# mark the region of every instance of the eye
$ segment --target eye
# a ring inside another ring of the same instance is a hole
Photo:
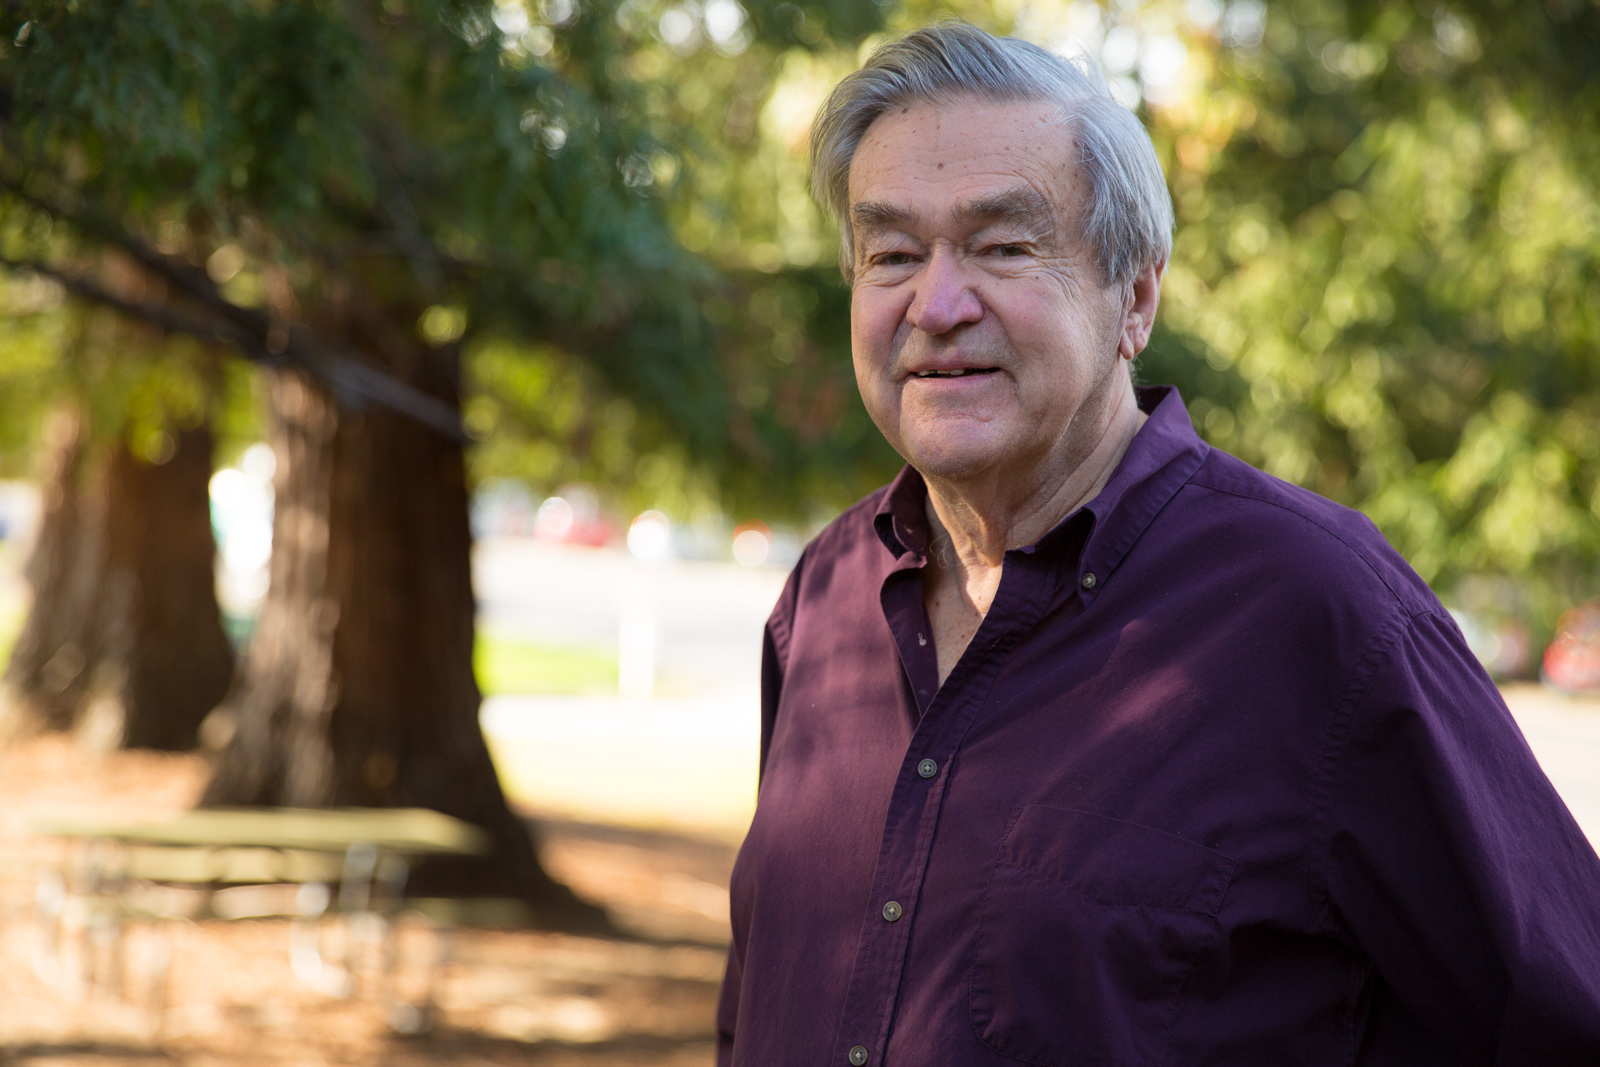
[[[888,266],[895,266],[906,265],[914,262],[916,257],[913,253],[902,251],[884,252],[872,258],[875,265]]]
[[[989,254],[1005,258],[1022,256],[1028,254],[1026,249],[1022,244],[1008,243],[991,246],[988,250]]]

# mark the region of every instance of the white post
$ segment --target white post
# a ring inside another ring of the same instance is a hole
[[[655,694],[657,647],[658,569],[670,553],[670,524],[666,516],[656,511],[645,511],[631,525],[627,540],[630,551],[637,561],[626,585],[620,590],[618,664],[620,696],[630,699],[652,699]]]
[[[633,570],[634,588],[625,591],[620,605],[618,673],[620,695],[629,699],[650,699],[654,697],[656,666],[656,647],[655,574],[645,566],[636,566]]]

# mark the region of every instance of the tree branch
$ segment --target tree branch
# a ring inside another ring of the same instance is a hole
[[[13,179],[0,176],[0,189],[97,241],[119,249],[151,273],[175,286],[221,323],[190,317],[167,307],[126,300],[75,273],[41,263],[0,259],[0,265],[33,271],[52,278],[82,298],[176,332],[231,347],[253,361],[270,366],[297,365],[330,387],[341,405],[356,411],[375,403],[410,418],[456,441],[470,440],[454,407],[322,342],[304,324],[289,324],[287,342],[279,352],[266,343],[273,324],[265,313],[233,304],[203,272],[159,251],[114,224],[84,212],[76,212],[31,193]]]
[[[145,303],[124,298],[74,272],[37,261],[0,256],[0,267],[17,271],[27,271],[52,279],[75,296],[174,333],[183,334],[203,341],[240,349],[245,356],[253,361],[269,365],[281,366],[286,362],[281,355],[270,351],[264,344],[253,344],[250,339],[198,319],[177,312],[167,306]]]
[[[181,313],[170,306],[126,299],[78,274],[41,262],[0,257],[0,268],[29,271],[53,279],[79,298],[173,332],[234,349],[253,362],[272,367],[295,365],[307,371],[329,388],[343,408],[358,411],[375,404],[405,416],[461,443],[469,440],[457,411],[450,405],[356,359],[326,349],[312,340],[304,327],[297,324],[290,329],[290,341],[281,352],[275,352],[261,339],[231,322],[215,323]]]

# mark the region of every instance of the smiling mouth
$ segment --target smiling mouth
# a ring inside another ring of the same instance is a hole
[[[994,373],[997,368],[956,368],[948,370],[934,370],[915,372],[913,376],[920,379],[939,378],[951,378]]]

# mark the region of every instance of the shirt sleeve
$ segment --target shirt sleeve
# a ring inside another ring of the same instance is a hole
[[[803,554],[801,560],[794,568],[764,629],[761,674],[761,732],[759,766],[763,778],[784,679],[789,640],[798,593],[799,577],[805,558]],[[731,1067],[733,1060],[733,1043],[742,975],[744,930],[736,909],[732,919],[732,938],[717,1011],[717,1067]]]
[[[1354,685],[1330,736],[1322,865],[1329,916],[1371,962],[1368,1027],[1395,1011],[1413,1017],[1462,1064],[1554,1066],[1600,1063],[1600,860],[1543,773],[1495,688],[1446,614],[1433,613],[1411,619],[1376,657],[1369,678]]]
[[[716,1067],[732,1067],[734,1032],[742,974],[742,956],[731,949],[720,994],[716,1018],[717,1030]]]

